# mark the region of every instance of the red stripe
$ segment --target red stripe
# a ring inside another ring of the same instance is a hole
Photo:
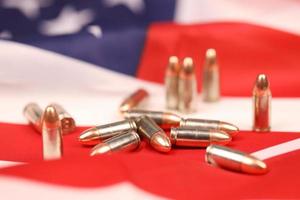
[[[179,25],[164,23],[159,23],[152,25],[149,29],[147,39],[137,75],[139,78],[162,83],[164,79],[165,68],[169,56],[176,55],[182,58],[186,56],[191,56],[195,60],[199,91],[201,87],[201,72],[204,61],[204,55],[207,48],[215,48],[218,54],[218,58],[221,70],[221,90],[223,95],[234,96],[250,96],[255,79],[258,73],[266,73],[269,77],[271,84],[271,88],[274,96],[289,97],[300,97],[300,83],[299,79],[300,71],[300,37],[284,32],[255,25],[236,23],[217,23],[197,25]]]

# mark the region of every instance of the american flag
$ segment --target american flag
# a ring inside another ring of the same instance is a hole
[[[259,199],[300,199],[300,165],[299,116],[300,110],[300,24],[300,0],[243,0],[198,0],[88,0],[0,0],[0,89],[1,93],[0,114],[0,199],[102,199]],[[229,146],[250,153],[261,156],[270,167],[270,172],[262,176],[253,176],[227,171],[207,165],[204,160],[205,149],[174,149],[167,155],[159,154],[143,143],[144,147],[136,152],[89,157],[90,148],[84,147],[78,143],[77,138],[84,129],[91,126],[119,120],[118,107],[124,98],[138,88],[142,87],[148,90],[151,96],[145,108],[155,110],[164,110],[164,88],[163,83],[166,64],[169,56],[176,55],[180,58],[187,56],[194,58],[199,89],[201,86],[204,55],[207,48],[216,48],[221,72],[221,101],[214,103],[205,103],[198,100],[198,112],[188,116],[228,121],[238,125],[241,131]],[[64,156],[61,160],[43,161],[41,136],[30,127],[22,114],[23,106],[33,101],[45,106],[52,102],[57,102],[64,106],[74,117],[79,126],[74,133],[64,136]],[[264,134],[252,132],[252,104],[251,93],[255,78],[260,72],[268,75],[273,96],[272,105],[272,132]]]

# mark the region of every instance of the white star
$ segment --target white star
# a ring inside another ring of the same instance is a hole
[[[12,33],[11,32],[7,30],[4,30],[0,32],[0,39],[11,39],[12,37]]]
[[[96,25],[91,25],[87,27],[87,31],[95,37],[98,38],[102,37],[102,30],[100,26]]]
[[[38,16],[40,12],[40,8],[49,6],[52,2],[52,0],[3,0],[2,2],[2,6],[5,8],[13,8],[17,9],[21,12],[27,17],[32,19]]]
[[[133,12],[137,14],[138,14],[144,11],[145,5],[144,0],[103,0],[103,2],[106,6],[111,7],[113,7],[117,5],[122,5],[126,6]]]
[[[39,28],[41,32],[42,33],[49,36],[72,34],[78,32],[86,25],[92,21],[94,15],[92,11],[87,9],[79,11],[76,11],[73,7],[67,6],[66,6],[61,12],[57,18],[52,20],[44,21]]]

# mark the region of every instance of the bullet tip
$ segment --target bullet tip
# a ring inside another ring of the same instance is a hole
[[[264,74],[260,74],[257,76],[256,83],[257,84],[255,84],[258,89],[265,90],[269,88],[269,82],[267,76]]]
[[[170,151],[171,149],[171,143],[169,139],[166,135],[167,134],[160,132],[158,132],[154,134],[151,139],[150,143],[152,147],[158,151],[163,152],[165,153]]]
[[[92,128],[88,129],[82,132],[80,136],[78,137],[78,141],[81,143],[85,145],[94,145],[98,143],[99,143],[100,139],[99,139],[97,131],[96,132],[95,128]]]
[[[59,126],[59,122],[60,124],[58,113],[56,111],[55,107],[51,106],[47,106],[43,114],[42,120],[43,124],[45,124],[47,126]]]
[[[230,123],[224,122],[223,122],[219,125],[221,130],[226,132],[233,136],[236,135],[237,132],[239,132],[239,128],[236,126]]]
[[[109,146],[106,144],[102,143],[97,145],[91,150],[90,156],[96,156],[94,155],[104,154],[110,152],[111,150]]]
[[[184,58],[183,63],[183,68],[184,72],[188,73],[192,73],[194,70],[193,59],[189,57],[185,57],[187,58]]]
[[[231,143],[232,137],[230,135],[222,131],[218,131],[220,132],[215,132],[211,133],[211,142],[217,144],[221,145],[225,145],[229,143],[230,141]]]
[[[206,58],[209,59],[215,59],[216,57],[216,50],[212,48],[208,49],[207,48],[206,54]]]
[[[242,171],[243,171],[250,174],[256,174],[260,175],[261,174],[265,174],[269,171],[268,167],[265,162],[255,157],[251,156],[248,157],[248,158],[244,160],[243,164],[241,166]]]

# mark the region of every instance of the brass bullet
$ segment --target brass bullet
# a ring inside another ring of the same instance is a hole
[[[137,119],[140,117],[145,115],[149,117],[158,125],[163,129],[167,130],[175,126],[175,127],[179,126],[181,119],[181,117],[173,113],[169,112],[156,111],[140,110],[133,109],[125,112],[123,114],[125,118]]]
[[[135,121],[131,119],[127,119],[122,121],[121,121],[103,125],[101,125],[85,130],[78,138],[81,143],[85,145],[95,145],[104,140],[108,138],[112,137],[116,135],[123,134],[129,131],[134,130],[132,131],[137,131],[137,127]]]
[[[217,63],[217,57],[215,49],[209,49],[206,51],[205,66],[204,64],[203,75],[202,94],[203,100],[207,102],[211,102],[218,101],[220,97],[220,88],[219,71],[219,67]]]
[[[270,131],[270,121],[271,103],[271,99],[272,97],[271,92],[269,86],[270,85],[266,75],[264,74],[259,74],[257,77],[253,91],[253,99],[254,115],[254,119],[253,130],[255,131],[266,132]]]
[[[176,110],[178,107],[178,84],[180,67],[178,58],[175,56],[171,56],[170,58],[169,56],[169,61],[166,72],[165,76],[165,80],[166,100],[166,106],[169,110],[170,109]]]
[[[138,148],[140,144],[140,138],[138,134],[134,131],[132,130],[124,134],[113,136],[115,137],[110,138],[95,146],[91,151],[90,155],[93,156],[100,154],[102,154],[120,151],[130,151]]]
[[[183,65],[180,71],[179,76],[178,90],[179,92],[179,101],[178,105],[179,111],[183,112],[184,113],[189,113],[194,112],[196,111],[197,91],[197,83],[195,74],[194,70],[194,66],[192,58],[188,57],[186,57],[183,62]]]
[[[223,168],[244,173],[253,174],[264,174],[268,172],[268,168],[266,164],[261,160],[246,153],[236,150],[223,146],[215,145],[211,145],[207,147],[205,156],[206,162],[214,166]]]
[[[149,97],[149,93],[145,90],[143,89],[139,89],[133,93],[122,102],[119,108],[119,111],[122,113],[126,111],[130,110],[136,107]]]
[[[196,127],[180,127],[178,128],[171,128],[170,135],[170,137],[172,145],[179,146],[200,147],[206,147],[211,144],[217,144],[224,145],[228,144],[231,140],[231,136],[224,132],[219,130],[206,130],[200,129]]]
[[[23,113],[25,117],[32,126],[40,133],[42,132],[42,128],[41,119],[43,112],[41,108],[35,103],[30,103],[26,105],[23,111]]]
[[[67,134],[73,132],[75,130],[76,126],[74,118],[60,105],[56,103],[54,103],[50,105],[52,105],[54,106],[59,116],[59,118],[61,122],[63,133],[63,134]]]
[[[61,158],[63,153],[63,147],[61,123],[59,119],[58,113],[56,111],[55,107],[51,106],[47,106],[45,110],[42,117],[42,131],[43,151],[43,156],[44,160],[57,159]]]
[[[171,144],[169,139],[165,133],[152,119],[147,116],[141,116],[137,121],[138,133],[144,137],[150,144],[154,149],[160,152],[169,152],[171,149]]]
[[[186,119],[182,119],[180,123],[180,127],[198,127],[204,129],[211,129],[224,131],[232,136],[236,135],[236,134],[239,130],[240,129],[236,126],[230,123],[225,122],[216,120],[197,119],[193,118],[188,118]]]

